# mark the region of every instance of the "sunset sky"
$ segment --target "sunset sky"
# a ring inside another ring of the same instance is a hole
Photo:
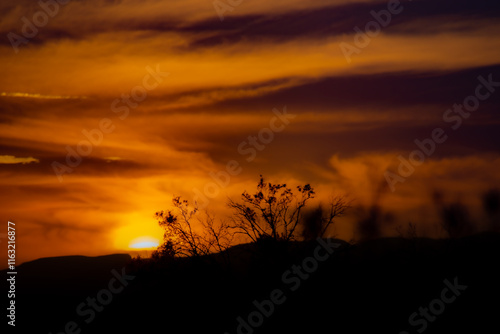
[[[400,223],[417,222],[428,236],[440,236],[433,226],[435,211],[430,194],[437,189],[443,191],[449,200],[460,200],[474,208],[479,206],[479,193],[500,185],[500,117],[500,6],[497,1],[467,0],[370,1],[342,0],[277,1],[249,0],[216,3],[219,13],[211,0],[140,0],[43,1],[47,15],[36,1],[1,1],[0,6],[0,65],[0,131],[1,219],[6,229],[8,219],[17,224],[19,262],[44,256],[105,254],[129,250],[131,243],[161,239],[162,233],[153,216],[156,211],[170,208],[173,194],[194,202],[196,188],[203,194],[215,180],[210,176],[226,170],[228,162],[239,171],[210,198],[207,208],[224,218],[228,196],[235,198],[244,190],[253,190],[261,173],[271,182],[284,182],[291,186],[309,183],[317,190],[318,200],[333,194],[349,193],[355,206],[367,206],[377,201],[396,218],[388,233]],[[407,159],[417,147],[415,141],[431,138],[434,129],[442,129],[446,138],[407,179],[391,190],[386,181],[387,170],[397,174],[400,155]],[[352,216],[338,225],[338,237],[352,238]],[[466,101],[472,104],[470,114],[447,110]],[[89,154],[70,160],[74,167],[68,165],[67,154],[78,150]],[[369,23],[381,29],[360,37]],[[250,136],[255,136],[259,142],[252,147]],[[374,23],[376,14],[384,25]],[[87,146],[88,136],[95,142]]]

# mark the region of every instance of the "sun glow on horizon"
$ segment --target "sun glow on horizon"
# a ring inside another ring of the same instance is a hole
[[[163,231],[152,218],[150,221],[143,218],[147,215],[139,212],[136,212],[127,214],[125,220],[128,222],[114,232],[114,247],[120,250],[133,249],[133,250],[144,249],[150,249],[158,247],[163,235]]]
[[[146,236],[145,236],[134,239],[130,243],[129,248],[136,249],[140,249],[155,248],[159,246],[159,240],[155,238]]]

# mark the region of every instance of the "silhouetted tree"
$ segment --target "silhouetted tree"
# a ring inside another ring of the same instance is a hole
[[[152,258],[156,260],[163,259],[169,259],[175,257],[176,254],[173,242],[170,240],[164,240],[164,241],[152,254]]]
[[[171,211],[162,211],[156,212],[156,217],[160,226],[165,230],[164,235],[164,243],[158,250],[158,254],[171,254],[196,257],[209,254],[215,252],[221,252],[229,247],[232,239],[232,235],[227,224],[223,222],[215,223],[214,218],[207,213],[203,218],[199,217],[197,207],[190,208],[187,200],[183,200],[179,197],[173,197],[173,204],[176,209],[177,214]],[[197,222],[198,231],[192,223]]]
[[[408,224],[405,232],[403,228],[400,224],[397,228],[396,226],[396,230],[401,238],[415,239],[418,235],[417,231],[416,224],[412,223],[413,222],[408,222]]]
[[[447,232],[450,237],[460,237],[474,233],[474,225],[470,219],[469,212],[466,206],[459,202],[458,201],[450,204],[444,202],[443,195],[439,192],[434,192],[434,202],[438,207],[441,216],[443,229]]]
[[[294,238],[294,234],[302,216],[302,211],[308,200],[314,197],[314,189],[308,184],[297,187],[297,195],[289,188],[284,184],[274,184],[265,182],[261,174],[255,195],[250,195],[245,191],[242,195],[242,202],[237,202],[230,199],[227,205],[234,210],[233,223],[237,233],[244,234],[254,241],[261,239],[268,239],[276,241],[288,241]]]
[[[368,208],[366,212],[364,212],[362,217],[358,221],[357,228],[360,240],[374,239],[380,236],[381,232],[380,228],[383,222],[383,213],[381,207],[378,205],[373,205]]]
[[[328,210],[325,210],[321,204],[315,209],[309,212],[305,212],[301,221],[302,228],[301,235],[306,240],[312,240],[324,236],[328,228],[333,225],[334,219],[343,216],[350,207],[350,204],[344,196],[340,196],[336,197],[332,197],[328,205]]]
[[[482,198],[483,208],[487,215],[489,220],[489,230],[500,230],[500,190],[496,189],[491,189],[484,193]]]
[[[392,212],[386,210],[381,203],[382,200],[389,190],[388,183],[384,180],[379,180],[373,179],[371,193],[372,197],[371,202],[368,206],[357,207],[357,211],[358,217],[356,226],[357,230],[357,237],[361,241],[379,238],[382,234],[384,229],[392,224],[394,220],[394,216]]]
[[[312,210],[305,212],[303,218],[301,222],[302,228],[301,234],[304,240],[312,240],[321,234],[322,227],[322,223],[324,212],[322,206],[318,204],[318,207]]]

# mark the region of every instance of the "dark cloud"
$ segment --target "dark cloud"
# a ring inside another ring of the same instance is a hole
[[[277,15],[255,15],[231,17],[222,22],[215,18],[181,29],[190,32],[213,32],[209,37],[196,38],[190,47],[209,47],[226,44],[231,44],[243,41],[266,42],[281,42],[298,38],[323,38],[345,34],[354,34],[354,27],[358,26],[363,30],[367,23],[374,20],[371,11],[379,12],[387,9],[387,2],[379,3],[358,3],[327,7],[311,10],[298,11]],[[442,0],[440,1],[415,1],[410,3],[406,1],[400,2],[404,9],[399,15],[392,15],[390,25],[383,33],[414,34],[425,34],[455,30],[465,29],[470,31],[470,22],[465,27],[449,25],[450,20],[461,14],[461,20],[470,20],[479,22],[475,26],[480,25],[479,20],[490,18],[494,19],[500,17],[500,3],[486,0],[475,1],[471,0],[454,1]]]
[[[161,13],[143,18],[139,17],[132,19],[128,16],[120,17],[120,3],[98,1],[99,6],[95,10],[102,7],[116,7],[117,15],[104,20],[98,18],[98,22],[84,21],[80,18],[73,19],[66,17],[61,18],[56,17],[52,23],[42,28],[35,38],[29,40],[31,44],[42,44],[52,40],[77,39],[86,39],[93,35],[108,32],[142,32],[146,34],[129,37],[133,39],[171,32],[184,34],[193,40],[186,49],[196,47],[211,47],[232,44],[240,42],[283,42],[300,38],[319,39],[346,34],[354,34],[353,28],[357,26],[364,30],[364,25],[375,18],[369,13],[387,9],[387,2],[350,3],[339,5],[327,5],[309,10],[298,10],[282,13],[272,13],[245,15],[229,15],[222,23],[215,14],[211,18],[192,23],[183,22],[174,15],[165,15]],[[412,2],[402,1],[401,5],[404,9],[400,14],[392,16],[390,26],[384,29],[384,33],[411,34],[432,34],[437,32],[471,30],[481,26],[481,20],[500,18],[500,3],[488,0],[461,0],[457,1],[447,0],[421,0]],[[8,45],[7,35],[10,31],[20,34],[21,21],[17,25],[0,32],[0,43]],[[33,6],[25,16],[29,16],[39,8]],[[461,24],[455,21],[460,18]]]
[[[478,76],[488,77],[492,73],[494,81],[500,82],[500,65],[490,66],[451,71],[411,71],[375,74],[350,75],[326,77],[313,81],[309,80],[290,88],[284,88],[278,91],[255,97],[246,97],[230,99],[214,103],[211,107],[221,112],[233,112],[237,110],[243,113],[253,112],[261,112],[269,109],[269,106],[279,106],[284,103],[291,105],[296,109],[329,112],[341,111],[345,108],[355,108],[366,111],[380,112],[382,108],[393,108],[419,105],[423,106],[428,105],[443,108],[448,108],[454,103],[462,103],[464,98],[474,93],[475,89],[478,84]],[[500,105],[500,95],[494,94],[481,107],[491,113]],[[191,110],[205,111],[207,107],[196,107]],[[192,92],[193,96],[198,93]]]

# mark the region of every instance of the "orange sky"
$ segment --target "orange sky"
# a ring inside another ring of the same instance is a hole
[[[224,217],[226,198],[254,188],[261,173],[272,182],[285,182],[293,186],[310,182],[322,199],[333,193],[348,193],[357,205],[371,205],[386,170],[397,170],[399,153],[406,157],[416,148],[413,140],[428,138],[434,128],[444,128],[449,137],[395,192],[386,191],[379,202],[396,216],[396,224],[417,221],[428,235],[437,236],[435,228],[423,226],[435,220],[429,194],[437,188],[446,192],[451,200],[461,200],[477,208],[478,193],[500,184],[498,133],[500,92],[494,93],[455,131],[442,119],[445,111],[475,92],[479,76],[500,82],[500,50],[498,5],[487,1],[435,1],[401,2],[401,12],[392,16],[391,22],[347,60],[340,47],[342,42],[355,46],[355,28],[374,20],[370,13],[388,9],[386,1],[244,1],[220,19],[211,1],[181,0],[71,1],[52,9],[54,15],[25,43],[13,48],[8,33],[23,35],[23,16],[30,20],[42,10],[36,2],[22,1],[0,4],[2,14],[0,54],[0,129],[1,221],[13,220],[18,226],[18,258],[23,261],[40,257],[75,254],[94,255],[127,250],[136,237],[162,238],[153,216],[156,211],[169,208],[173,194],[193,201],[195,188],[202,190],[212,179],[210,174],[225,170],[228,161],[237,161],[242,170],[210,201],[209,209]],[[288,113],[295,116],[248,162],[249,136],[257,136],[285,106]],[[96,134],[91,150],[74,168],[67,166],[67,147],[84,150],[85,131]],[[339,222],[338,233],[346,239],[352,238],[351,217]],[[53,167],[55,162],[73,170],[58,178]],[[146,92],[147,96],[128,105],[120,99]]]

